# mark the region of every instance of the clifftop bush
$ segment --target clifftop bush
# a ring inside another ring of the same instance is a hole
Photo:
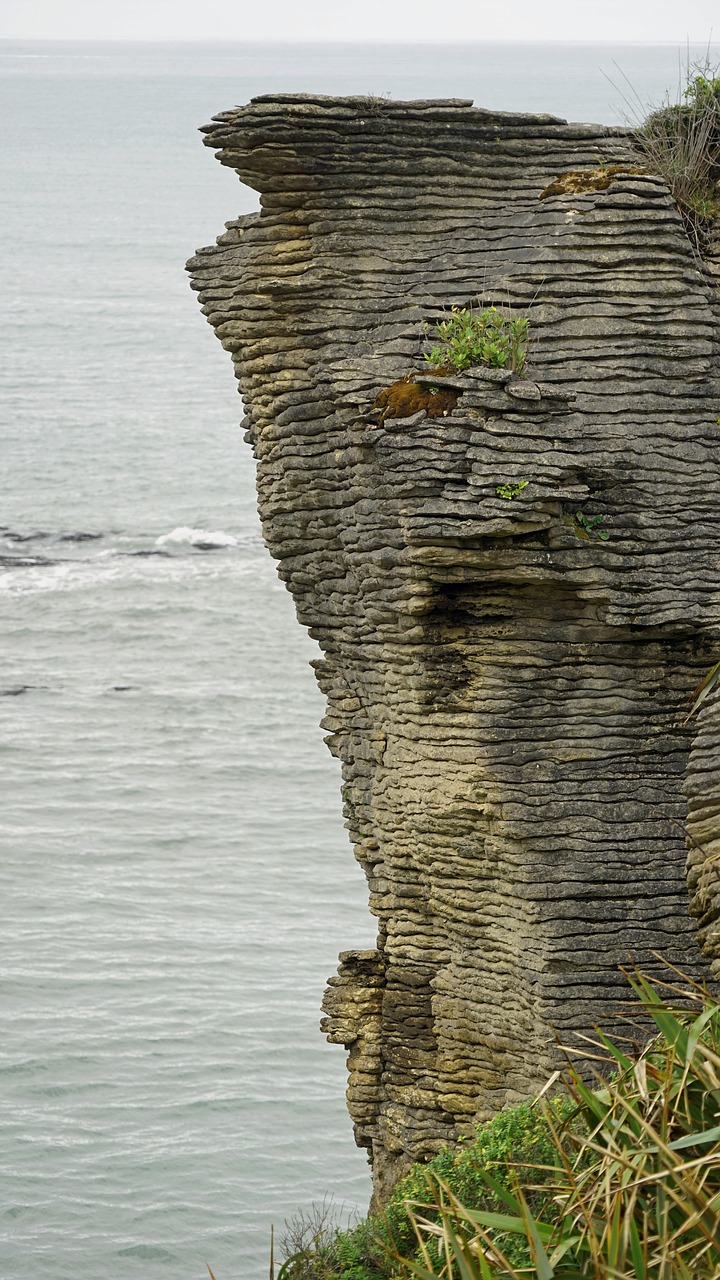
[[[704,226],[719,213],[720,199],[717,184],[720,174],[720,79],[706,63],[687,70],[688,84],[679,102],[672,103],[668,100],[658,109],[650,113],[638,133],[639,143],[647,158],[648,166],[665,179],[697,247]]]

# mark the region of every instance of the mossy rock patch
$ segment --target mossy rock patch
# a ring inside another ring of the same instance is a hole
[[[416,382],[400,379],[381,391],[376,398],[372,408],[380,411],[380,424],[384,423],[387,419],[400,419],[412,416],[421,410],[425,410],[428,417],[435,418],[448,416],[457,405],[459,393],[454,389],[431,386],[423,386]]]
[[[552,196],[572,194],[580,194],[607,189],[615,179],[621,175],[637,175],[646,174],[647,170],[639,166],[614,165],[612,166],[598,166],[590,170],[578,171],[569,171],[558,176],[542,191],[539,198],[544,199]]]

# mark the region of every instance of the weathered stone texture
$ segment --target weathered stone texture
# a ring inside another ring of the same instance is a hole
[[[492,1111],[537,1089],[557,1061],[556,1042],[613,1022],[623,983],[616,966],[629,958],[650,966],[655,950],[688,967],[696,952],[684,878],[682,778],[691,728],[682,728],[681,702],[713,659],[713,627],[720,620],[717,508],[720,491],[716,317],[711,285],[698,268],[668,191],[654,175],[618,173],[606,188],[539,197],[560,174],[605,164],[638,166],[625,132],[549,118],[482,112],[461,101],[408,103],[274,95],[216,117],[205,141],[262,196],[262,213],[239,219],[189,264],[205,313],[233,359],[247,407],[247,436],[257,456],[259,504],[266,540],[305,624],[323,648],[316,675],[328,698],[327,742],[343,762],[345,814],[378,921],[377,952],[347,952],[326,997],[326,1032],[350,1048],[349,1104],[358,1142],[372,1150],[380,1196],[413,1158],[427,1156]],[[422,363],[425,334],[451,305],[470,305],[481,297],[532,317],[528,379],[477,369],[450,381],[460,396],[450,416],[379,420],[371,408],[379,391]],[[577,536],[576,509],[603,517],[609,540]],[[530,482],[511,502],[496,495],[497,485]]]
[[[716,980],[720,979],[720,691],[711,694],[699,712],[698,729],[690,756],[685,790],[688,800],[688,879],[691,897],[691,910],[698,922],[698,940]]]

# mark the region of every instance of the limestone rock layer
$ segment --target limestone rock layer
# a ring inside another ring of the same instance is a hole
[[[691,897],[691,911],[698,923],[698,941],[716,981],[720,979],[720,691],[715,691],[708,699],[698,716],[698,728],[689,759],[685,791],[688,799],[688,879]]]
[[[244,398],[265,538],[304,624],[322,647],[315,673],[327,698],[328,745],[342,761],[344,812],[378,923],[377,950],[345,953],[325,997],[325,1032],[349,1048],[349,1106],[358,1142],[370,1150],[380,1198],[412,1159],[425,1158],[495,1110],[541,1087],[558,1060],[557,1044],[614,1024],[625,990],[617,966],[629,959],[650,968],[658,951],[687,969],[697,954],[684,877],[682,781],[691,727],[683,727],[682,702],[713,660],[719,613],[717,314],[712,284],[698,264],[665,184],[645,171],[626,132],[539,116],[498,114],[461,101],[413,102],[272,95],[217,116],[204,133],[221,160],[261,194],[261,212],[231,222],[215,246],[199,251],[189,266],[204,312],[233,360]],[[379,393],[411,372],[427,392],[439,381],[422,359],[449,308],[491,305],[531,318],[527,377],[478,367],[443,381],[457,396],[444,416],[386,417],[373,408]],[[597,183],[600,167],[613,169],[611,182]],[[526,482],[513,498],[497,491]]]

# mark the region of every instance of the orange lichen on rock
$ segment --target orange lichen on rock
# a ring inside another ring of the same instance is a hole
[[[646,174],[647,170],[639,166],[611,165],[613,166],[600,166],[586,171],[571,171],[561,174],[542,191],[539,198],[544,199],[550,196],[572,194],[581,194],[597,190],[606,190],[614,180],[621,175]]]
[[[448,416],[457,405],[459,393],[453,389],[437,387],[427,387],[402,378],[380,392],[374,402],[373,408],[381,411],[379,420],[382,425],[387,419],[399,419],[409,417],[423,409],[429,418]]]

